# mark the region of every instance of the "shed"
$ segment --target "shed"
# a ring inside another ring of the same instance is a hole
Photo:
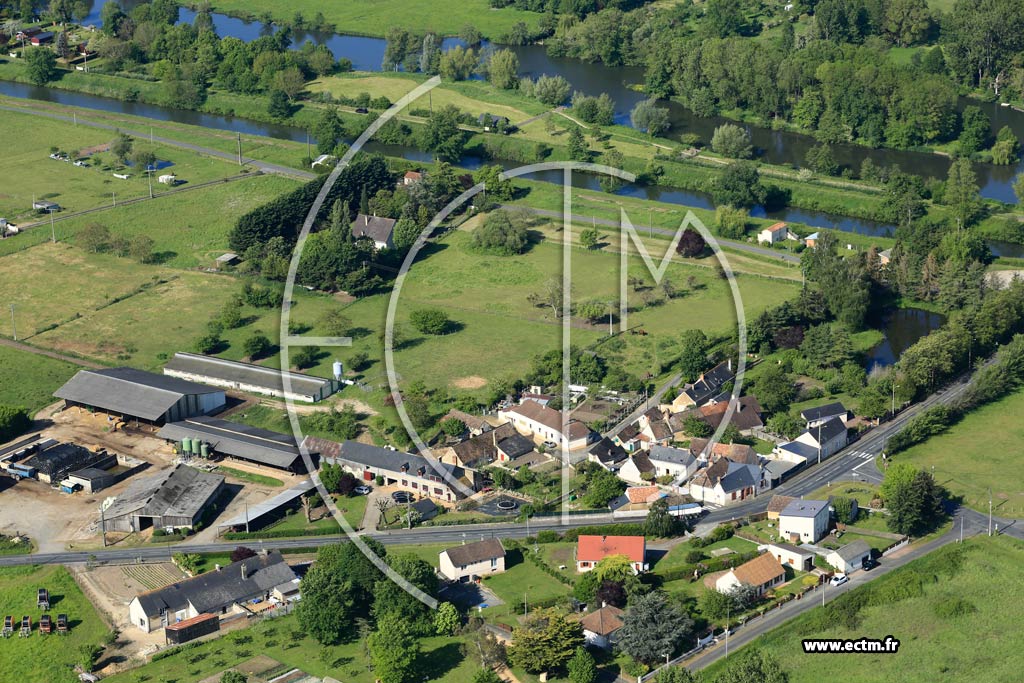
[[[218,632],[220,621],[218,615],[210,613],[204,613],[194,617],[168,625],[165,630],[165,645],[179,645],[209,634]]]
[[[186,352],[177,352],[163,368],[163,373],[168,376],[244,392],[310,402],[323,400],[340,390],[342,386],[340,381],[246,363]],[[235,257],[233,253],[217,258],[218,265],[225,256]]]
[[[224,483],[224,476],[200,471],[182,464],[178,464],[156,476],[134,481],[103,510],[101,520],[104,530],[128,532],[154,527],[193,528],[205,511],[218,498]]]
[[[158,431],[157,436],[172,442],[180,442],[184,439],[193,439],[208,443],[213,453],[228,456],[256,464],[297,473],[305,473],[303,460],[292,436],[225,420],[204,416],[198,416],[182,421],[167,423]]]
[[[80,486],[87,493],[95,493],[116,483],[117,479],[117,475],[109,471],[93,467],[87,467],[69,474],[68,479],[72,484]]]

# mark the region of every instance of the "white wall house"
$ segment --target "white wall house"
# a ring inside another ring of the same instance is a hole
[[[828,533],[830,517],[829,504],[828,500],[807,500],[797,499],[788,504],[779,516],[779,534],[784,539],[802,543],[815,543]]]
[[[530,435],[538,441],[551,441],[559,444],[562,449],[572,451],[587,447],[591,438],[591,431],[580,421],[570,421],[567,426],[567,434],[562,433],[562,417],[560,412],[532,400],[526,400],[522,404],[498,411],[499,418],[511,422],[520,432]]]
[[[860,568],[864,559],[870,557],[872,553],[871,547],[864,540],[858,540],[830,552],[825,556],[825,560],[839,572],[847,574]]]
[[[477,542],[446,549],[439,554],[439,567],[441,574],[451,581],[468,582],[484,576],[505,572],[505,551],[499,539],[492,538]]]

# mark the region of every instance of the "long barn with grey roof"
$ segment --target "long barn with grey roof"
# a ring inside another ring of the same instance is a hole
[[[163,368],[164,375],[239,391],[308,402],[316,402],[327,398],[341,389],[341,382],[314,376],[192,353],[177,352]]]
[[[200,520],[204,512],[216,499],[222,490],[225,478],[221,475],[203,472],[182,464],[178,464],[156,476],[136,480],[101,513],[101,523],[106,531],[132,532],[151,527],[193,528]]]
[[[53,394],[56,398],[64,399],[66,407],[79,406],[92,410],[96,409],[128,419],[157,424],[213,413],[223,408],[226,400],[224,390],[184,380],[125,367],[80,371]]]
[[[212,455],[223,455],[256,464],[297,473],[304,473],[306,469],[299,451],[292,436],[247,425],[209,417],[201,416],[177,422],[167,423],[156,435],[174,443],[187,439],[198,440],[208,445]]]

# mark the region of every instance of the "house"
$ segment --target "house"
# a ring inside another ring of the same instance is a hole
[[[506,553],[499,538],[491,538],[446,549],[439,554],[439,572],[450,581],[465,582],[476,580],[484,576],[505,572],[505,559]]]
[[[816,461],[827,458],[833,454],[843,449],[848,443],[848,430],[841,417],[832,417],[828,421],[818,424],[814,427],[806,430],[792,442],[780,444],[775,449],[781,457],[799,462],[799,458],[809,461]]]
[[[253,600],[269,600],[274,587],[296,580],[296,576],[278,551],[270,551],[236,562],[170,585],[135,596],[129,604],[130,622],[146,633],[205,614],[225,615],[244,612],[242,605]]]
[[[226,399],[224,390],[196,383],[125,367],[80,371],[54,393],[55,397],[64,399],[66,408],[78,406],[91,410],[97,409],[130,420],[160,425],[168,422],[216,412],[224,407]]]
[[[626,451],[609,437],[604,437],[588,450],[588,461],[599,465],[609,471],[616,472],[628,458]]]
[[[478,475],[471,470],[416,455],[353,441],[336,442],[307,435],[302,445],[311,452],[319,453],[321,462],[336,463],[362,481],[373,482],[379,475],[387,486],[394,486],[414,494],[448,502],[453,502],[469,495],[478,488]]]
[[[390,218],[374,216],[369,216],[359,213],[351,226],[353,238],[367,238],[373,241],[376,249],[380,250],[393,248],[394,244],[393,239],[394,227],[397,221]]]
[[[198,416],[184,420],[166,423],[157,433],[158,437],[174,443],[181,443],[184,451],[184,440],[193,441],[192,455],[202,454],[202,445],[206,446],[206,457],[224,456],[259,466],[301,474],[306,473],[306,466],[300,451],[296,446],[294,436],[207,416]]]
[[[478,122],[485,132],[507,132],[510,126],[510,121],[506,116],[493,115],[489,113],[481,113],[478,118]]]
[[[849,420],[849,411],[839,402],[835,402],[828,404],[806,409],[801,412],[801,417],[805,422],[805,428],[809,430],[828,421],[834,417],[839,417],[845,425]]]
[[[760,597],[767,591],[785,581],[785,570],[777,558],[768,551],[751,560],[727,572],[716,580],[715,589],[719,592],[728,594],[741,585],[748,585],[757,589],[757,593]]]
[[[105,531],[133,532],[149,528],[194,528],[206,511],[216,501],[223,489],[225,476],[201,471],[182,464],[178,464],[156,476],[135,480],[107,506],[101,509],[100,526]]]
[[[882,251],[878,252],[879,266],[888,266],[892,260],[893,251],[891,247]]]
[[[693,417],[707,425],[714,431],[719,428],[729,408],[730,402],[728,399],[671,415],[669,419],[676,439],[681,440],[685,437],[683,424],[687,418]],[[762,410],[756,396],[748,395],[737,399],[735,408],[729,422],[742,434],[750,434],[752,431],[763,427]]]
[[[603,605],[602,607],[584,616],[580,621],[585,641],[587,645],[604,649],[610,649],[615,645],[617,632],[622,628],[624,621],[624,611],[611,605]]]
[[[642,441],[640,438],[640,431],[639,427],[636,423],[632,423],[623,428],[618,434],[612,437],[614,441],[624,448],[629,453],[634,453],[640,449],[642,445]]]
[[[655,478],[666,476],[671,476],[674,480],[685,481],[694,475],[699,467],[699,462],[690,450],[671,447],[656,444],[652,446],[647,456],[654,469]]]
[[[713,463],[697,471],[689,483],[688,490],[691,497],[703,504],[727,505],[756,495],[763,482],[759,466],[734,462],[724,457],[718,459]]]
[[[498,441],[496,445],[498,458],[498,462],[511,464],[524,462],[523,458],[528,458],[535,464],[547,461],[547,457],[538,453],[533,442],[530,438],[516,432],[511,435]]]
[[[779,534],[781,538],[788,538],[794,542],[807,543],[816,543],[828,533],[830,518],[829,502],[825,500],[808,500],[798,499],[790,502],[779,516]]]
[[[457,466],[479,470],[498,461],[501,458],[497,443],[514,436],[520,436],[511,423],[504,423],[498,427],[485,432],[448,447],[437,450],[439,460]],[[523,437],[529,444],[529,448],[533,449],[533,443]],[[511,450],[515,450],[512,444],[505,444]],[[514,458],[523,453],[517,452]]]
[[[54,32],[41,32],[31,36],[31,37],[29,42],[34,46],[40,46],[53,41],[54,37]]]
[[[768,504],[767,509],[767,520],[778,520],[781,512],[793,501],[798,499],[790,496],[780,495],[773,495]]]
[[[163,368],[163,374],[199,383],[245,392],[312,403],[326,399],[342,388],[342,383],[335,379],[329,379],[236,361],[232,361],[205,355],[177,351]]]
[[[31,37],[40,33],[42,29],[38,27],[27,27],[18,31],[15,35],[15,40],[22,41],[29,40]]]
[[[752,465],[757,465],[761,464],[761,458],[751,446],[744,444],[727,444],[719,442],[711,444],[710,439],[700,438],[692,438],[688,447],[690,453],[696,457],[702,457],[711,463],[721,458],[725,458],[737,463]]]
[[[631,486],[626,489],[624,493],[628,504],[633,505],[647,505],[667,496],[660,487],[652,485],[645,485],[643,486]]]
[[[856,540],[838,549],[830,551],[825,557],[826,562],[840,572],[846,574],[850,573],[860,568],[864,559],[872,557],[872,549],[864,540]]]
[[[790,239],[795,240],[799,238],[790,230],[785,222],[778,222],[762,230],[757,235],[757,240],[759,244],[767,244],[772,245]]]
[[[648,455],[643,452],[638,452],[633,454],[622,463],[617,473],[620,479],[633,484],[641,484],[649,481],[653,481],[655,477],[655,468]]]
[[[465,425],[471,436],[477,436],[485,432],[492,430],[493,426],[484,418],[475,416],[457,409],[451,409],[438,421],[443,424],[446,420],[453,419],[457,419]]]
[[[61,208],[59,204],[46,200],[35,200],[32,204],[32,208],[37,211],[54,212],[61,211]]]
[[[539,387],[535,387],[536,390],[532,390],[528,392],[524,392],[520,394],[520,404],[529,401],[536,402],[543,406],[547,406],[555,397],[552,395],[541,392]]]
[[[642,414],[637,423],[640,428],[640,436],[647,436],[647,442],[651,444],[659,444],[666,445],[672,442],[673,436],[673,432],[668,422],[659,408],[655,407]]]
[[[685,385],[683,391],[667,406],[661,408],[666,412],[677,413],[689,408],[703,406],[724,393],[726,385],[733,381],[735,376],[732,367],[732,360],[728,359],[700,375],[696,381]]]
[[[562,413],[533,400],[524,400],[521,404],[498,411],[499,418],[510,421],[519,431],[539,440],[555,442],[562,449],[571,451],[581,449],[587,446],[591,439],[591,433],[588,427],[582,422],[570,420],[567,426],[567,433],[563,434]]]
[[[580,535],[577,542],[576,555],[576,566],[578,572],[588,572],[595,568],[600,561],[608,557],[621,555],[628,558],[635,575],[648,570],[649,565],[646,561],[646,539],[642,536],[614,536]]]
[[[401,184],[404,186],[409,186],[419,182],[423,179],[423,173],[416,171],[412,171],[410,170],[405,173],[402,179]]]
[[[815,248],[820,238],[819,232],[814,232],[801,240],[807,248]]]
[[[772,555],[783,565],[788,565],[800,571],[810,571],[813,567],[815,554],[808,550],[803,549],[791,544],[779,542],[771,544],[767,546],[767,552]]]

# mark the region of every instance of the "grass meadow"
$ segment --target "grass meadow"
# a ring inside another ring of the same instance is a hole
[[[24,407],[32,413],[54,402],[52,393],[57,389],[81,368],[62,361],[4,346],[0,346],[0,387],[0,404]]]

